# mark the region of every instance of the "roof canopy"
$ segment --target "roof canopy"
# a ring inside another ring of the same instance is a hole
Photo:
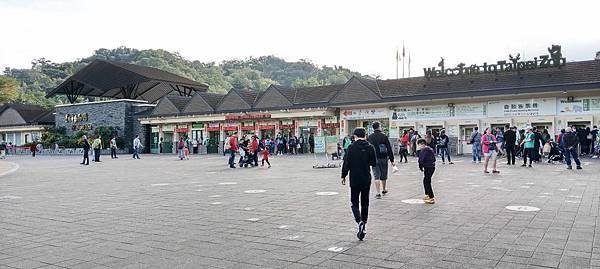
[[[100,60],[97,59],[92,62],[70,77],[57,87],[47,93],[46,97],[50,97],[60,94],[65,94],[71,103],[74,103],[79,96],[105,97],[107,98],[130,99],[144,100],[150,102],[154,102],[173,91],[178,93],[182,96],[192,96],[194,92],[204,92],[208,90],[208,85],[201,83],[164,71],[154,68],[130,64]]]
[[[0,106],[0,126],[32,125],[48,125],[53,124],[55,120],[52,112],[42,107],[35,105],[25,104],[11,103]]]

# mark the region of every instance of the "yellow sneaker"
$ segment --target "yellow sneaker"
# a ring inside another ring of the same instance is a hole
[[[435,199],[433,198],[425,200],[424,200],[426,204],[435,204]]]
[[[426,194],[423,198],[424,201],[428,200],[431,198],[427,195]]]

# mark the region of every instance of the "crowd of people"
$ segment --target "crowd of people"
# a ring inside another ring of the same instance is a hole
[[[536,127],[528,126],[521,130],[507,125],[503,128],[487,128],[481,133],[476,126],[469,138],[468,144],[472,145],[472,163],[481,163],[483,157],[483,173],[488,174],[498,174],[497,163],[499,157],[506,156],[507,165],[516,165],[516,158],[521,158],[523,162],[522,167],[532,167],[533,163],[540,163],[544,158],[549,163],[560,162],[564,163],[567,169],[573,169],[571,161],[575,161],[576,169],[582,169],[579,155],[588,155],[596,159],[600,154],[600,138],[597,127],[589,128],[579,128],[572,126],[563,129],[553,138],[546,129],[540,131]],[[351,207],[357,226],[357,236],[360,241],[365,237],[368,215],[370,187],[373,179],[376,190],[375,198],[379,199],[388,192],[387,184],[388,160],[395,169],[394,156],[388,137],[381,132],[380,123],[376,122],[371,125],[375,132],[367,137],[365,128],[358,128],[354,130],[352,140],[344,141],[344,161],[342,167],[342,184],[346,185],[346,176],[350,176],[350,196]],[[436,203],[431,181],[436,165],[436,157],[441,157],[443,165],[447,162],[452,165],[449,148],[450,140],[444,129],[438,132],[428,130],[423,137],[415,129],[404,130],[398,141],[400,163],[408,161],[408,155],[418,157],[418,167],[423,173],[423,185],[425,194],[423,201],[428,204]]]

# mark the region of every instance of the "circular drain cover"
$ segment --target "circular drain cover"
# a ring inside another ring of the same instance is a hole
[[[514,211],[527,212],[532,212],[539,211],[540,209],[536,207],[526,206],[506,206],[506,209]]]
[[[314,194],[317,194],[315,195],[326,196],[336,195],[339,193],[337,192],[318,192]]]
[[[243,192],[246,193],[250,193],[248,194],[259,193],[263,193],[267,191],[265,190],[247,190]]]
[[[403,203],[412,204],[424,204],[425,202],[421,199],[405,199],[407,200],[402,200]]]

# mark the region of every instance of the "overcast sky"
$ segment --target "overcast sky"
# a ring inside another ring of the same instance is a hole
[[[189,60],[211,61],[267,55],[276,55],[290,61],[306,58],[319,65],[339,65],[370,75],[380,75],[384,78],[395,78],[396,66],[395,55],[397,46],[401,51],[403,42],[412,59],[412,76],[422,76],[424,66],[436,66],[440,56],[446,57],[446,67],[461,62],[469,64],[506,59],[509,53],[521,53],[523,60],[547,53],[546,48],[552,44],[561,44],[568,61],[593,59],[595,52],[600,50],[600,1],[422,1],[328,0],[276,1],[244,0],[193,1],[154,1],[104,0],[100,1],[0,0],[0,68],[9,67],[28,68],[32,59],[44,57],[56,62],[71,61],[91,55],[95,49],[125,46],[140,49],[164,49],[178,52]]]

